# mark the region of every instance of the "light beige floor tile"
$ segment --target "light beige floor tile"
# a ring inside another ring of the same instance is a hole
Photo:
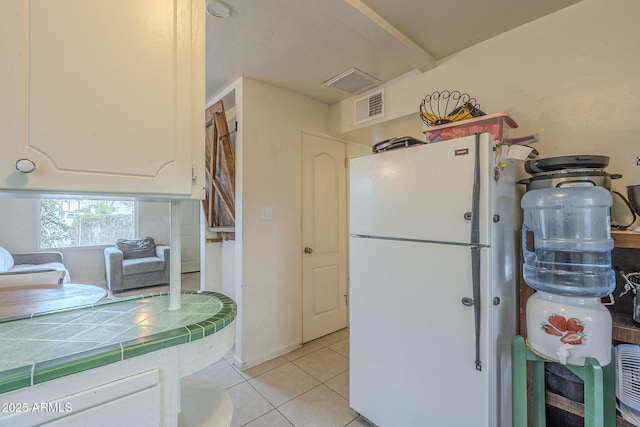
[[[241,372],[241,373],[245,378],[249,379],[263,374],[287,363],[289,363],[289,361],[283,357],[277,357],[261,364]]]
[[[367,422],[363,417],[359,417],[347,425],[347,427],[371,427],[374,425]]]
[[[200,273],[187,273],[181,275],[181,285],[182,289],[196,290],[200,288]]]
[[[312,342],[306,343],[300,348],[284,355],[283,357],[290,361],[296,360],[297,359],[310,353],[318,350],[324,348],[324,346],[317,342],[313,341]]]
[[[273,410],[275,408],[249,384],[246,381],[228,389],[227,390],[233,402],[233,414],[231,427],[240,427],[252,421]]]
[[[324,384],[334,391],[336,392],[349,401],[349,370],[346,371],[341,373],[327,381]]]
[[[349,358],[349,339],[344,339],[328,346],[328,348],[329,348],[345,357]]]
[[[272,404],[277,407],[290,400],[308,391],[320,383],[310,375],[291,363],[287,363],[262,375],[256,377],[249,380],[249,383],[257,390]]]
[[[274,410],[253,421],[246,425],[246,427],[294,427],[281,413],[276,410]]]
[[[293,363],[317,379],[322,382],[326,381],[335,376],[349,369],[349,360],[330,349],[325,348],[302,357],[293,361]]]
[[[278,408],[281,413],[297,427],[330,427],[345,426],[359,415],[349,407],[348,401],[324,385],[320,385],[299,397],[285,404]]]
[[[325,346],[328,346],[342,340],[349,338],[349,328],[345,328],[335,332],[319,338],[314,341],[319,343]]]
[[[195,378],[210,381],[217,384],[226,389],[245,381],[245,378],[239,374],[237,370],[236,370],[225,361],[221,360],[189,376],[189,378]]]

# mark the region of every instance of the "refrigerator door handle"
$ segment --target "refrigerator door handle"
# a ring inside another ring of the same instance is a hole
[[[482,369],[482,363],[480,359],[480,328],[481,324],[480,283],[480,263],[481,247],[471,247],[471,254],[472,278],[474,309],[475,331],[475,366],[476,370],[481,371]]]
[[[479,216],[480,210],[480,133],[475,133],[475,149],[474,168],[473,177],[472,200],[470,224],[471,228],[470,243],[472,245],[478,245],[480,242],[480,220]]]
[[[472,196],[471,229],[471,257],[472,277],[473,299],[476,303],[474,305],[475,341],[475,367],[477,371],[482,371],[482,363],[480,359],[480,339],[481,313],[480,260],[480,249],[479,242],[480,238],[479,219],[480,189],[480,134],[476,132],[475,139],[474,178]]]

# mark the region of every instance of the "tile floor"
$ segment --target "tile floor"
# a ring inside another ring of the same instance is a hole
[[[108,292],[104,299],[108,299],[121,298],[136,295],[153,293],[164,292],[169,292],[169,285],[140,288],[138,289],[128,290],[121,293],[112,294],[109,290],[106,284],[101,286]],[[200,289],[200,272],[195,272],[193,273],[185,273],[181,275],[181,289],[186,290],[196,290]]]
[[[191,376],[214,382],[225,388],[231,397],[234,405],[232,427],[372,427],[349,407],[349,329],[346,328],[315,340],[294,351],[242,372],[232,365],[233,351],[221,360]],[[199,273],[182,274],[182,289],[199,289]],[[168,292],[168,286],[141,289],[116,294],[115,298],[151,292]],[[114,297],[109,294],[107,298]]]
[[[233,427],[301,427],[305,426],[322,427],[367,427],[371,426],[349,407],[349,330],[347,328],[307,343],[299,349],[242,372],[235,368],[232,363],[232,352],[216,363],[194,374],[193,377],[210,380],[224,387],[231,397],[234,404]]]

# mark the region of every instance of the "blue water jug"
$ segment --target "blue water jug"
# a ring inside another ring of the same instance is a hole
[[[529,191],[522,197],[521,206],[524,211],[522,237],[524,260],[523,276],[526,283],[531,287],[538,290],[565,296],[600,297],[610,294],[615,288],[615,273],[611,267],[611,251],[614,245],[610,235],[610,208],[613,202],[610,192],[602,187],[585,186],[540,189]],[[534,233],[533,251],[527,250],[526,236],[529,229]]]

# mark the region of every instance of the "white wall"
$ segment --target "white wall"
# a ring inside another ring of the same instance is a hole
[[[302,130],[327,135],[329,106],[285,90],[243,77],[213,99],[228,98],[229,93],[235,93],[235,111],[238,127],[236,140],[236,240],[207,245],[218,245],[207,251],[207,256],[220,257],[216,262],[220,266],[221,280],[213,290],[221,291],[235,300],[240,308],[236,322],[236,364],[245,369],[297,348],[302,344],[302,253],[301,182]],[[347,144],[347,157],[354,157],[370,153],[370,148],[359,144]],[[260,207],[272,207],[273,221],[261,221]]]
[[[203,271],[207,272],[203,276],[201,273],[201,280],[204,279],[204,289],[208,291],[220,292],[235,300],[236,300],[235,280],[235,248],[236,242],[232,240],[228,240],[220,242],[207,242],[205,246],[205,266]]]
[[[238,157],[242,178],[237,181],[241,210],[238,214],[240,233],[236,234],[237,242],[241,240],[241,272],[237,278],[241,283],[241,305],[242,327],[236,354],[243,368],[255,365],[299,346],[302,341],[301,314],[301,134],[303,130],[324,134],[328,133],[328,105],[245,77],[242,81],[242,94],[237,105],[243,116],[239,121],[240,134],[236,140],[241,153]],[[260,219],[260,207],[272,207],[273,219],[265,222]]]
[[[607,171],[623,174],[623,178],[613,182],[613,189],[626,195],[626,185],[640,184],[640,167],[635,164],[640,152],[640,124],[638,108],[640,93],[640,24],[640,2],[636,0],[585,0],[575,5],[501,35],[440,61],[434,69],[419,75],[392,82],[385,87],[385,118],[357,128],[353,124],[353,98],[332,106],[332,134],[371,144],[373,132],[366,132],[387,122],[402,122],[408,135],[414,133],[422,126],[417,110],[423,97],[436,90],[460,90],[476,97],[485,113],[508,112],[520,126],[511,133],[515,137],[539,132],[541,140],[535,145],[543,157],[577,154],[602,154],[611,157]]]
[[[39,239],[37,225],[40,219],[37,199],[0,198],[0,245],[13,253],[31,252],[38,249],[39,244]]]

